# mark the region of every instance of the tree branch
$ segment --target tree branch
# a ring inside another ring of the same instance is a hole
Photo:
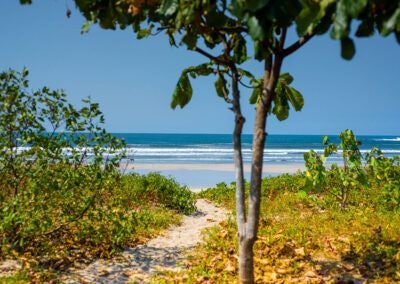
[[[278,46],[278,50],[279,52],[283,50],[284,49],[284,45],[286,37],[287,32],[287,28],[283,28],[281,37],[280,38]]]
[[[209,53],[198,47],[197,47],[193,50],[195,51],[210,59],[211,60],[213,60],[217,62],[221,63],[219,58],[214,56]]]
[[[299,40],[294,43],[287,48],[282,50],[281,54],[284,58],[285,57],[291,54],[297,50],[310,40],[315,34],[314,33],[310,33],[300,38],[299,39]]]

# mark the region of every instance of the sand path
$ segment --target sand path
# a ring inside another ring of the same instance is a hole
[[[198,211],[190,216],[185,216],[181,224],[168,230],[163,235],[151,240],[146,244],[131,248],[126,249],[119,257],[109,260],[105,260],[99,259],[88,266],[84,268],[71,268],[66,275],[61,276],[61,282],[67,283],[143,283],[159,270],[175,270],[179,269],[178,262],[183,260],[185,250],[190,249],[201,241],[201,230],[211,227],[226,219],[227,215],[227,211],[221,208],[217,207],[205,200],[199,199],[196,204]]]

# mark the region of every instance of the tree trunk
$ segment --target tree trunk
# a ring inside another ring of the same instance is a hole
[[[233,134],[234,159],[235,165],[236,193],[236,212],[238,232],[239,239],[243,239],[246,235],[245,230],[246,219],[245,214],[245,192],[244,177],[243,162],[242,151],[241,136],[243,127],[245,120],[241,112],[240,101],[240,94],[238,86],[239,80],[239,75],[236,69],[233,65],[232,68],[232,89],[233,99],[232,103],[235,116],[235,126]]]
[[[239,275],[240,283],[242,283],[249,284],[254,283],[254,275],[253,254],[253,250],[254,240],[245,238],[243,239],[239,239]]]
[[[241,136],[243,127],[245,120],[241,112],[240,101],[240,94],[238,86],[239,80],[239,75],[235,67],[231,67],[232,71],[232,91],[233,99],[232,103],[235,116],[235,126],[233,134],[234,159],[235,165],[236,193],[236,209],[238,232],[239,236],[245,236],[245,225],[246,221],[245,214],[245,197],[244,190],[245,192],[244,177],[243,162],[242,151]]]
[[[256,240],[258,231],[260,209],[261,197],[261,187],[264,151],[266,136],[266,126],[268,111],[274,98],[276,85],[278,80],[283,58],[276,56],[272,63],[272,55],[266,62],[264,80],[263,91],[259,102],[257,106],[253,137],[253,142],[252,146],[253,150],[251,170],[251,179],[248,210],[247,220],[243,229],[239,228],[239,222],[238,220],[239,243],[239,278],[241,283],[254,283],[253,252],[253,246]]]

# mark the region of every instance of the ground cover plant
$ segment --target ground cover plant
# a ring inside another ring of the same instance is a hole
[[[350,283],[367,281],[381,283],[392,283],[400,281],[400,221],[398,196],[400,175],[399,157],[387,158],[377,149],[373,149],[364,157],[357,157],[353,162],[358,166],[362,159],[363,168],[358,168],[366,179],[364,183],[353,182],[345,183],[341,176],[345,170],[344,165],[324,169],[318,177],[316,169],[323,169],[322,157],[315,154],[314,167],[308,167],[311,173],[307,172],[267,178],[263,179],[262,190],[263,200],[261,208],[259,233],[254,252],[255,268],[255,281],[259,283],[325,283]],[[167,273],[154,279],[155,283],[185,282],[190,283],[236,283],[238,274],[235,217],[233,213],[230,220],[221,224],[222,228],[214,228],[206,234],[206,243],[197,247],[186,264],[189,269],[179,273]],[[235,184],[220,183],[215,187],[202,192],[198,195],[230,209],[234,213],[235,207]],[[340,153],[347,157],[355,157],[359,152],[357,140],[349,129],[342,133],[342,144],[352,140],[354,148],[343,145],[348,153]],[[345,208],[340,194],[343,190],[348,194]],[[312,188],[309,183],[317,176],[320,182]],[[306,158],[307,163],[312,163],[307,153]],[[346,178],[358,178],[356,174]],[[327,143],[326,147],[335,148]],[[330,151],[324,153],[330,155]]]
[[[34,282],[43,282],[56,277],[55,272],[65,269],[76,261],[89,261],[96,257],[109,257],[124,247],[141,243],[172,224],[178,223],[182,214],[190,214],[195,210],[194,196],[187,187],[183,187],[171,179],[163,177],[156,173],[141,176],[134,174],[122,174],[118,167],[124,155],[123,150],[124,143],[106,132],[103,126],[104,118],[97,104],[85,99],[81,108],[76,108],[67,102],[66,94],[62,91],[54,91],[45,87],[35,92],[29,91],[28,72],[25,68],[21,73],[11,70],[0,73],[0,260],[6,258],[14,258],[23,263],[23,273],[8,279],[0,279],[0,282],[28,279]]]

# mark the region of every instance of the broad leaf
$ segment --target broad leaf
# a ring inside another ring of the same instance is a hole
[[[297,33],[301,36],[305,35],[307,33],[312,31],[314,25],[316,20],[317,20],[320,13],[320,4],[314,1],[303,1],[307,3],[296,19],[297,25]]]
[[[285,90],[283,87],[278,85],[275,91],[274,106],[272,110],[272,113],[281,121],[287,119],[289,115],[289,106],[288,101],[286,97]]]
[[[254,41],[261,40],[265,39],[264,38],[264,31],[261,25],[261,24],[257,18],[258,17],[253,16],[248,19],[247,24],[249,28],[249,32]]]
[[[341,0],[341,1],[345,7],[347,14],[353,18],[357,18],[358,16],[363,10],[367,4],[367,0]]]
[[[187,68],[181,73],[189,73],[189,74],[192,78],[196,78],[198,76],[207,76],[214,72],[212,68],[210,68],[209,63],[205,63],[197,66],[192,66],[188,68]]]
[[[361,22],[357,29],[356,34],[357,37],[368,37],[373,35],[374,33],[374,22],[372,18],[368,18]]]
[[[400,6],[391,17],[385,22],[384,23],[381,32],[382,35],[386,36],[392,32],[393,30],[397,30],[395,31],[400,32]]]
[[[292,80],[294,80],[292,76],[288,73],[282,73],[281,75],[280,73],[279,80],[284,83],[282,84],[289,85],[294,81]]]
[[[262,93],[262,88],[261,86],[257,86],[253,88],[253,91],[250,97],[249,98],[249,102],[250,104],[254,104],[258,103],[258,101]]]
[[[195,49],[197,42],[197,35],[194,33],[187,32],[183,38],[182,37],[182,42],[187,46],[189,50],[191,50]]]
[[[237,68],[237,70],[241,76],[244,76],[250,79],[251,80],[255,80],[255,78],[253,74],[246,70],[239,68]]]
[[[226,81],[223,77],[222,75],[218,75],[217,79],[214,84],[216,91],[218,96],[224,98],[226,97],[225,94],[228,95],[228,90],[226,86]]]
[[[341,39],[341,54],[342,58],[347,59],[345,60],[350,60],[354,57],[355,53],[355,46],[353,40],[348,37],[344,37],[346,38]]]
[[[187,73],[185,72],[184,72],[179,79],[178,83],[177,84],[172,97],[171,108],[175,109],[178,105],[182,108],[191,100],[193,91],[192,90],[191,84]]]
[[[241,64],[242,63],[247,60],[247,55],[246,42],[242,35],[239,34],[236,39],[234,45],[233,50],[234,54],[233,56],[235,63]]]
[[[331,32],[331,37],[335,39],[340,39],[348,35],[348,24],[349,20],[347,14],[346,7],[343,0],[340,0],[337,4],[336,8],[336,12],[333,25],[333,28]]]
[[[304,99],[300,92],[299,92],[295,89],[289,86],[285,86],[286,96],[289,101],[296,111],[300,111],[303,108],[304,104]]]
[[[287,103],[281,103],[277,104],[275,102],[275,105],[272,111],[275,115],[279,121],[282,121],[287,119],[289,115],[289,105],[288,107],[287,101],[282,101]]]

